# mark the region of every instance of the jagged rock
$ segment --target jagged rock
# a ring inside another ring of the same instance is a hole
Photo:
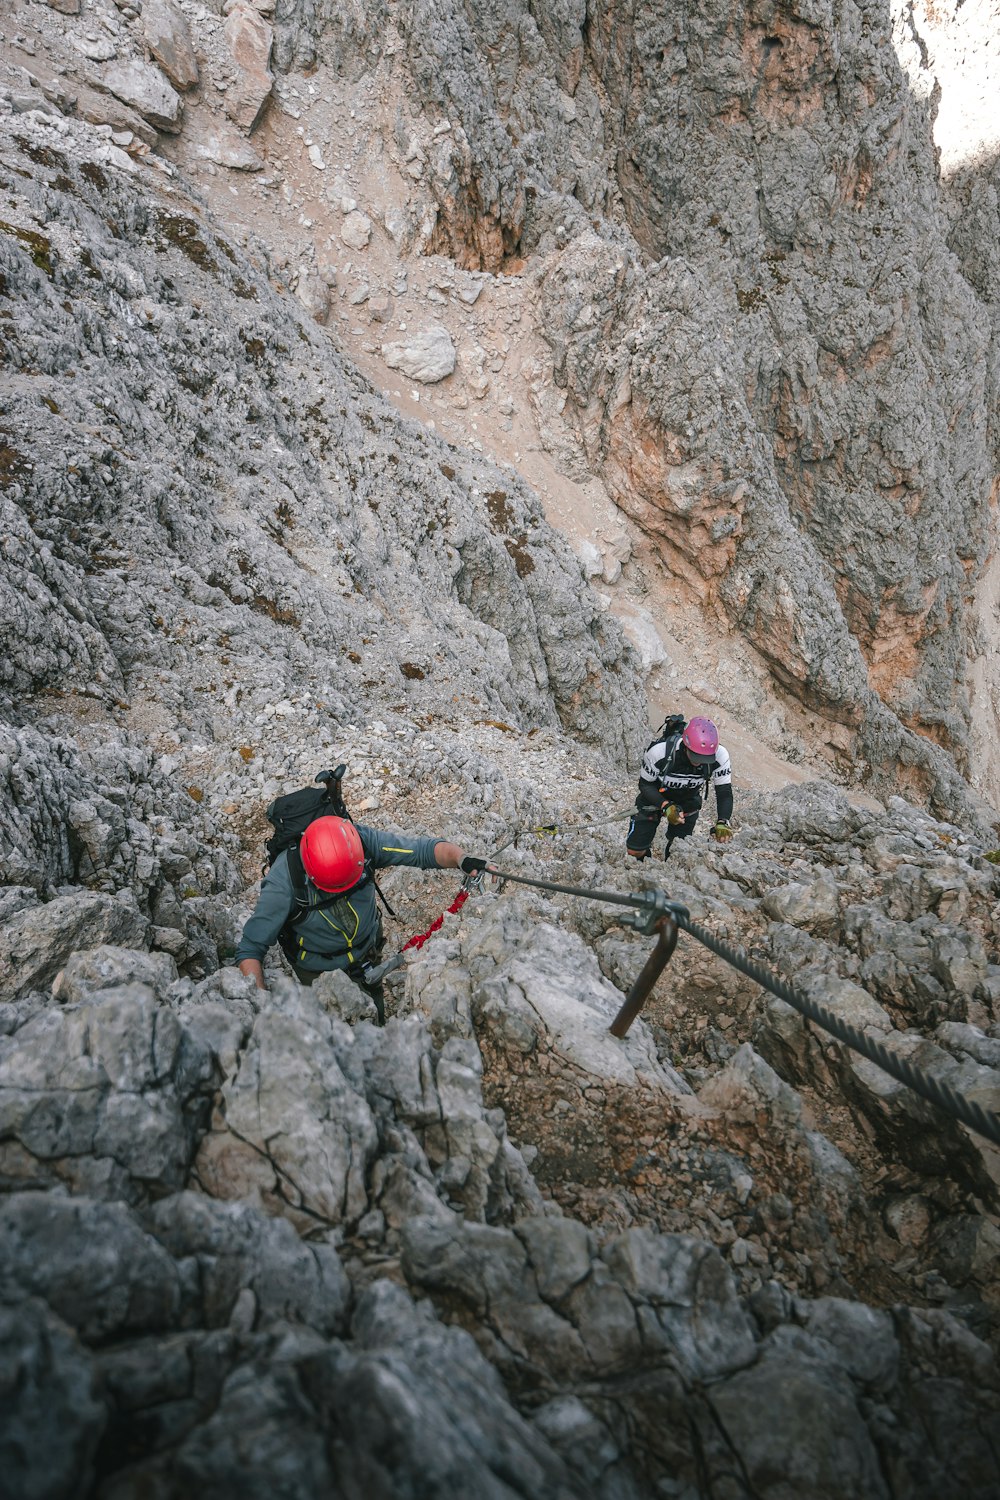
[[[527,1055],[545,1050],[550,1073],[570,1075],[580,1089],[644,1085],[669,1095],[689,1095],[690,1089],[674,1070],[662,1063],[644,1023],[636,1022],[622,1041],[611,1036],[608,1028],[623,1003],[620,993],[602,979],[582,943],[535,919],[528,942],[524,938],[529,920],[529,902],[514,900],[490,923],[484,923],[464,951],[465,960],[476,975],[471,1004],[479,1034],[488,1036],[495,1045]]]
[[[725,1110],[730,1118],[752,1118],[758,1110],[764,1109],[777,1121],[796,1125],[801,1115],[801,1102],[795,1093],[754,1050],[748,1043],[740,1047],[726,1066],[717,1073],[700,1092],[702,1102]]]
[[[349,247],[356,250],[361,250],[367,247],[371,237],[372,225],[370,218],[362,212],[353,210],[345,216],[340,232],[342,241]]]
[[[138,113],[158,130],[171,134],[180,132],[183,102],[157,67],[134,59],[104,68],[102,77],[105,87],[126,105]]]
[[[73,953],[52,983],[52,996],[66,1006],[74,1004],[97,992],[135,982],[148,986],[161,999],[178,976],[176,965],[169,955],[138,952],[134,949],[105,944],[88,951]]]
[[[137,909],[133,899],[119,899],[90,892],[80,892],[20,911],[5,925],[0,942],[0,996],[13,998],[50,983],[76,949],[98,948],[105,944],[131,947],[143,945],[150,925]]]
[[[225,111],[242,130],[250,134],[260,119],[271,93],[273,77],[269,67],[273,35],[272,28],[249,0],[237,0],[227,8],[224,34],[237,74],[236,82],[227,91],[223,100]]]
[[[733,1375],[712,1390],[709,1399],[730,1441],[739,1453],[749,1482],[775,1496],[792,1494],[805,1484],[816,1494],[833,1497],[843,1493],[844,1485],[876,1500],[887,1500],[889,1494],[880,1469],[878,1451],[858,1409],[857,1398],[847,1379],[830,1370],[822,1346],[800,1331],[782,1327],[769,1337],[752,1369]],[[796,1393],[788,1424],[779,1429],[767,1421],[779,1390],[787,1390],[791,1380]]]
[[[780,887],[767,895],[761,903],[762,909],[775,920],[803,927],[819,936],[829,935],[838,924],[839,912],[836,885],[829,879],[822,879],[810,885],[795,883]]]
[[[33,1298],[15,1307],[0,1307],[0,1388],[4,1393],[4,1423],[8,1436],[4,1443],[4,1486],[11,1495],[68,1496],[93,1479],[95,1452],[106,1423],[106,1408],[99,1396],[94,1371],[65,1326]],[[73,15],[66,3],[55,7]]]
[[[310,275],[304,276],[300,275],[296,289],[296,295],[306,311],[321,325],[328,317],[330,305],[330,293],[328,288],[320,277]]]
[[[192,153],[196,159],[205,160],[232,170],[247,172],[257,172],[262,170],[265,164],[264,159],[252,144],[239,132],[224,122],[216,120],[208,127],[200,126],[193,130],[190,121],[186,128],[186,133]]]
[[[312,995],[333,1015],[350,1025],[362,1020],[375,1024],[377,1020],[377,1011],[373,1000],[365,990],[348,978],[342,970],[332,970],[319,976],[311,988]]]
[[[0,1271],[5,1297],[32,1296],[43,1297],[55,1313],[90,1342],[172,1326],[179,1316],[184,1285],[176,1264],[154,1238],[145,1233],[125,1205],[30,1192],[8,1194],[0,1205],[3,1234],[0,1238]]]
[[[142,1217],[147,1230],[180,1264],[197,1263],[198,1319],[208,1327],[226,1327],[240,1298],[253,1297],[252,1325],[289,1321],[303,1322],[325,1335],[344,1331],[350,1295],[349,1284],[335,1249],[327,1244],[305,1245],[287,1221],[267,1218],[245,1205],[218,1203],[199,1194],[188,1192],[156,1202]]]
[[[147,234],[119,242],[88,206],[86,177],[62,201],[67,215],[86,214],[88,245],[153,313],[148,291],[167,264],[178,287],[197,282],[200,317],[159,305],[154,346],[139,323],[121,325],[134,377],[154,379],[171,397],[143,408],[141,422],[157,428],[156,444],[175,448],[174,428],[189,430],[218,369],[246,372],[268,429],[284,430],[287,411],[302,430],[278,461],[248,424],[241,383],[226,374],[213,402],[207,440],[250,507],[224,536],[214,533],[212,487],[189,448],[183,492],[192,498],[176,542],[163,520],[158,472],[132,466],[115,545],[145,549],[148,526],[157,533],[156,556],[175,558],[144,585],[126,587],[115,570],[86,575],[80,552],[60,557],[35,539],[10,491],[3,491],[17,567],[2,577],[10,585],[0,682],[17,694],[49,683],[61,692],[97,684],[112,698],[125,694],[155,697],[158,712],[196,712],[207,733],[225,731],[235,750],[260,740],[256,717],[287,696],[280,685],[299,674],[315,677],[313,697],[281,724],[291,753],[315,756],[320,709],[373,696],[364,681],[384,682],[383,714],[398,700],[398,682],[450,712],[455,692],[479,695],[490,717],[554,724],[562,713],[625,760],[636,755],[641,708],[631,664],[620,674],[625,652],[620,633],[564,563],[570,552],[544,524],[539,504],[518,479],[480,459],[459,461],[444,444],[428,447],[393,416],[384,443],[366,444],[364,423],[386,420],[390,408],[353,387],[328,340],[299,338],[301,323],[241,252],[171,201],[154,209],[142,185],[110,173],[107,187],[119,215],[146,214]],[[88,390],[69,381],[37,449],[30,500],[60,512],[82,477],[67,471],[62,412],[76,412],[84,426],[110,410],[130,430],[139,417],[126,395],[118,361]],[[226,624],[250,651],[238,682],[203,658],[211,698],[194,697],[180,636],[147,622],[185,616],[198,631]],[[301,570],[273,535],[273,511],[283,506],[328,558],[329,580]],[[383,643],[377,599],[401,586],[401,568],[410,570],[408,641]],[[110,315],[111,283],[67,266],[77,307],[89,306],[98,321]],[[32,341],[80,339],[62,301],[46,302]],[[40,307],[31,285],[40,272],[16,249],[6,282],[21,309]],[[401,679],[399,662],[413,662],[424,641],[434,666],[420,678]],[[470,633],[448,626],[448,648],[437,658],[443,623],[455,611],[477,620]],[[73,450],[74,467],[103,485],[98,454]],[[343,644],[367,634],[364,663],[353,663]],[[317,419],[330,430],[318,447],[308,433]],[[272,363],[283,395],[296,394],[289,408],[272,388]],[[412,482],[402,491],[395,472],[401,461]],[[440,774],[441,753],[427,757],[428,774]],[[170,794],[187,796],[175,773]],[[452,468],[456,479],[443,482],[440,464]],[[195,883],[177,879],[179,899]],[[365,533],[374,524],[380,538],[372,546]],[[356,504],[359,491],[380,508]],[[29,173],[39,165],[22,153]]]
[[[174,0],[144,0],[142,11],[143,34],[150,53],[174,86],[182,93],[194,87],[199,82],[199,72],[187,18]]]
[[[285,1008],[264,1010],[256,1019],[236,1073],[224,1086],[225,1129],[207,1138],[195,1167],[201,1183],[216,1198],[246,1198],[248,1172],[267,1202],[287,1201],[291,1209],[333,1225],[356,1223],[368,1207],[366,1175],[379,1139],[368,1103],[342,1069],[340,1058],[349,1059],[353,1048],[351,1033],[343,1023],[331,1018],[312,1000],[291,995]]]
[[[13,1181],[49,1183],[64,1181],[87,1193],[135,1201],[152,1191],[176,1189],[183,1184],[199,1133],[204,1129],[215,1076],[211,1053],[188,1033],[173,1014],[161,1011],[152,990],[139,983],[104,990],[72,1007],[42,1008],[0,1041],[0,1104],[5,1142],[0,1149],[7,1177]]]
[[[92,61],[99,62],[109,61],[118,55],[118,49],[113,41],[107,37],[73,36],[70,43],[78,53]]]
[[[968,1328],[995,1329],[993,1190],[987,1154],[927,1108],[888,1093],[844,1050],[684,937],[624,1046],[606,1028],[651,948],[601,903],[475,895],[391,985],[389,1026],[370,1027],[342,978],[299,993],[272,955],[266,993],[218,963],[246,912],[270,797],[347,758],[351,807],[488,850],[520,872],[638,894],[662,867],[625,865],[621,824],[511,841],[514,829],[599,821],[632,802],[626,767],[646,728],[632,656],[518,475],[398,419],[284,292],[306,258],[235,242],[183,185],[187,134],[167,149],[183,171],[161,192],[149,163],[134,173],[77,121],[24,112],[5,136],[12,223],[38,237],[0,234],[8,419],[1,442],[0,923],[27,923],[62,900],[127,892],[185,977],[158,954],[80,950],[0,1007],[0,1131],[11,1206],[0,1301],[42,1297],[77,1338],[30,1319],[12,1335],[39,1485],[57,1486],[72,1453],[86,1489],[96,1433],[102,1494],[386,1492],[600,1495],[803,1491],[993,1496],[997,1479],[995,1363]],[[826,20],[710,9],[683,20],[684,68],[657,16],[519,4],[468,19],[459,7],[416,5],[389,25],[373,7],[279,6],[276,54],[299,69],[310,49],[339,82],[321,101],[334,121],[348,80],[363,114],[332,201],[352,213],[369,150],[423,185],[404,209],[371,208],[400,243],[503,269],[474,313],[450,271],[434,271],[481,390],[501,372],[481,336],[483,318],[530,320],[540,293],[559,381],[531,373],[549,441],[573,474],[610,478],[686,589],[703,590],[699,643],[722,608],[765,656],[730,641],[718,682],[687,664],[707,701],[751,704],[762,734],[783,732],[766,674],[819,711],[798,754],[826,735],[841,763],[948,807],[962,829],[900,804],[860,809],[825,784],[754,796],[738,783],[738,846],[674,848],[665,886],[699,919],[991,1106],[1000,985],[996,873],[981,857],[958,774],[902,721],[960,746],[961,540],[948,550],[929,609],[911,593],[929,550],[913,540],[957,474],[981,489],[985,331],[947,364],[971,303],[941,251],[917,107],[893,92],[884,12],[865,11],[862,47],[836,4]],[[983,176],[971,236],[956,186],[955,248],[971,287],[988,289],[992,220]],[[395,939],[422,929],[447,900],[394,872]],[[934,289],[912,279],[922,230],[902,232],[886,178],[894,151],[928,244]],[[872,128],[872,189],[847,202],[855,112]],[[400,110],[395,132],[370,128],[372,68]],[[891,229],[903,299],[863,259]],[[221,22],[205,13],[198,39],[222,84]],[[906,424],[922,381],[935,393],[925,435]],[[861,493],[843,505],[843,453],[860,455]],[[640,537],[628,590],[660,565]],[[939,524],[976,548],[972,510]],[[859,281],[856,317],[825,295]],[[305,117],[308,86],[288,78],[288,108]],[[792,223],[791,265],[766,256]],[[667,236],[666,259],[636,249],[649,235]],[[799,245],[815,220],[823,247],[809,259]],[[906,1307],[938,1298],[965,1320]],[[765,265],[767,319],[748,278]],[[861,56],[873,95],[851,99]],[[691,140],[724,162],[706,175]]]
[[[136,139],[151,147],[156,145],[159,137],[156,128],[139,113],[105,90],[103,83],[95,77],[80,85],[76,91],[76,112],[81,119],[97,126],[108,125],[116,132],[129,132]]]
[[[392,342],[382,346],[382,357],[389,369],[398,369],[409,378],[425,384],[437,383],[453,373],[456,365],[456,352],[450,335],[444,327],[433,327],[407,337],[405,341]]]
[[[464,1331],[435,1324],[425,1305],[415,1306],[402,1289],[380,1280],[364,1295],[355,1315],[353,1348],[330,1351],[313,1365],[309,1385],[323,1421],[333,1420],[362,1439],[343,1449],[336,1466],[338,1477],[360,1485],[367,1493],[408,1493],[416,1480],[437,1495],[455,1500],[473,1488],[487,1496],[546,1494],[572,1496],[579,1493],[565,1464],[512,1406],[495,1372]],[[373,1411],[379,1412],[379,1441],[372,1443],[368,1425]]]

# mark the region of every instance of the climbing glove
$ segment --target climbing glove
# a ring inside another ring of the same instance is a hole
[[[463,873],[470,874],[486,871],[487,867],[487,861],[483,858],[467,855],[460,861],[460,868]]]
[[[713,837],[717,842],[724,843],[733,837],[734,831],[726,821],[721,820],[714,825],[711,831]]]
[[[669,825],[676,826],[683,824],[685,820],[684,814],[674,803],[666,803],[664,810],[666,818]]]

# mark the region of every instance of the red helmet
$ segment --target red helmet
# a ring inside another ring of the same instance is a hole
[[[360,881],[364,873],[365,857],[363,846],[356,828],[349,820],[330,815],[318,818],[307,827],[300,840],[299,851],[303,867],[310,880],[319,889],[329,893],[337,893],[349,890]]]
[[[720,743],[717,728],[711,720],[701,716],[696,716],[690,720],[682,734],[682,741],[690,759],[696,762],[706,762],[713,759]]]

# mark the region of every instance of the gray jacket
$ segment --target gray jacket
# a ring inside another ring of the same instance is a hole
[[[298,910],[294,929],[299,948],[294,963],[309,972],[348,968],[364,960],[381,930],[374,887],[371,881],[321,909],[304,910],[296,903],[285,851],[275,859],[263,883],[254,912],[244,928],[235,954],[237,963],[247,958],[262,961],[267,951],[276,941],[288,917]],[[434,852],[440,839],[379,832],[367,826],[356,824],[367,859],[376,870],[391,866],[410,866],[423,869],[437,868]],[[328,898],[328,894],[318,890],[306,876],[306,891],[311,907]]]

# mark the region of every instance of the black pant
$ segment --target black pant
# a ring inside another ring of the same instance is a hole
[[[652,804],[637,798],[635,812],[632,816],[627,835],[626,846],[629,853],[644,857],[650,850],[663,815],[660,803]],[[682,808],[686,820],[680,824],[668,824],[663,857],[668,858],[672,844],[675,840],[690,837],[694,832],[700,808],[689,810]]]

